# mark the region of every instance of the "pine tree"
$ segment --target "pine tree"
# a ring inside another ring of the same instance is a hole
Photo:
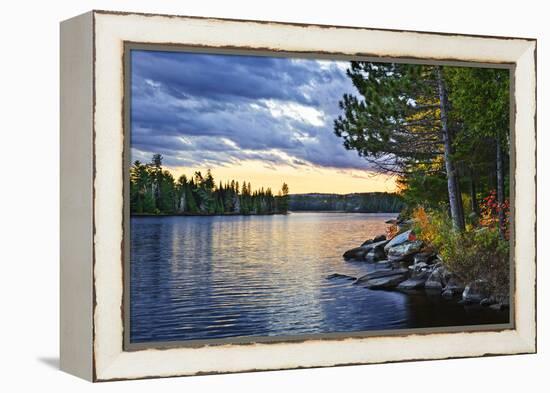
[[[265,189],[253,190],[250,182],[244,181],[240,190],[239,183],[233,180],[215,185],[212,172],[209,168],[204,177],[200,171],[196,171],[190,179],[184,174],[175,181],[171,173],[162,167],[162,156],[156,153],[148,165],[137,161],[130,167],[130,206],[132,214],[228,214],[266,214],[279,213],[279,203],[273,195],[270,188]],[[288,195],[288,188],[285,184],[286,192]],[[279,199],[283,199],[282,193]]]
[[[377,63],[352,61],[347,73],[360,94],[360,98],[346,93],[339,105],[345,114],[335,119],[334,130],[337,136],[342,137],[345,149],[355,150],[380,171],[405,176],[418,172],[428,175],[444,170],[447,178],[448,192],[448,199],[454,226],[459,230],[464,229],[464,217],[460,189],[460,181],[453,154],[453,125],[448,115],[449,107],[446,83],[441,67],[428,65],[417,65],[393,63]],[[444,167],[440,164],[442,156]]]

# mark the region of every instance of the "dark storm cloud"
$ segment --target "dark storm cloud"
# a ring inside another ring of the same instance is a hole
[[[229,97],[233,97],[253,100],[262,99],[275,99],[296,101],[306,104],[315,103],[315,100],[300,93],[296,88],[309,83],[312,79],[320,83],[326,82],[330,77],[324,73],[311,73],[306,67],[295,64],[287,59],[268,57],[177,53],[169,52],[137,51],[132,54],[132,66],[134,75],[160,83],[169,94],[177,98],[184,99],[191,97],[203,97],[215,100],[225,100]]]
[[[333,120],[339,114],[338,101],[344,93],[355,91],[341,66],[334,62],[318,62],[314,60],[295,60],[283,58],[199,54],[147,51],[132,51],[132,88],[131,109],[132,133],[131,138],[132,158],[146,161],[154,153],[161,153],[165,158],[165,163],[172,166],[230,165],[249,159],[258,159],[272,166],[282,164],[296,166],[313,165],[326,167],[364,169],[369,167],[355,152],[346,151],[342,146],[342,142],[332,131]]]

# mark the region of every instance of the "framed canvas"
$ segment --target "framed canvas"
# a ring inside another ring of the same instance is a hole
[[[497,355],[534,353],[536,349],[536,39],[499,37],[96,11],[61,22],[61,369],[85,379],[99,381]]]

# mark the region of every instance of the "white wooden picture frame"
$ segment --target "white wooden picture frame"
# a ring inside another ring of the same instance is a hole
[[[232,20],[178,16],[92,11],[61,23],[61,369],[90,381],[99,381],[345,365],[509,354],[534,353],[536,347],[536,39],[470,36],[422,32]],[[212,52],[229,50],[318,55],[328,58],[354,58],[394,59],[443,64],[474,62],[508,66],[513,69],[514,115],[513,139],[515,192],[513,192],[515,235],[513,253],[513,322],[508,329],[478,331],[430,332],[311,339],[283,342],[232,343],[162,348],[125,349],[124,340],[124,172],[125,163],[124,106],[124,52],[127,43],[206,48]]]

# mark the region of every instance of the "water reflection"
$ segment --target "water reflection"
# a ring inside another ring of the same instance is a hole
[[[205,339],[244,336],[280,336],[317,333],[344,332],[412,327],[495,322],[498,316],[479,313],[456,312],[456,305],[433,303],[425,296],[409,296],[394,292],[371,291],[341,279],[325,280],[326,275],[336,272],[357,276],[366,273],[365,263],[347,263],[342,260],[342,252],[385,230],[384,221],[393,216],[380,214],[312,213],[295,213],[285,216],[171,217],[135,217],[131,218],[130,295],[131,342]]]

